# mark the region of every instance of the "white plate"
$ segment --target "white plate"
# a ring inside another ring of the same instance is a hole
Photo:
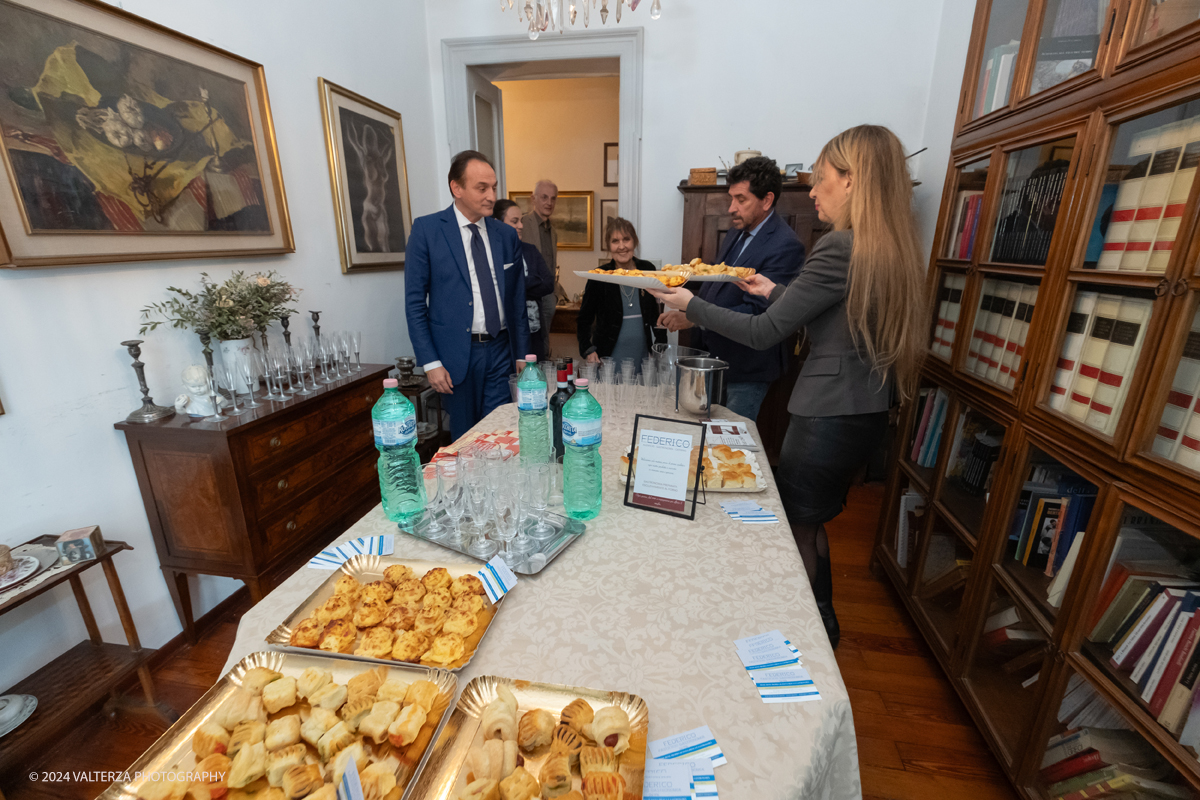
[[[664,270],[662,274],[673,275],[681,275],[687,277],[688,282],[735,282],[739,280],[738,276],[727,274],[715,274],[697,275],[678,271]]]
[[[0,697],[0,736],[4,736],[19,726],[32,715],[38,704],[37,698],[31,695],[5,695]]]
[[[0,591],[4,591],[20,583],[33,575],[38,570],[40,563],[36,557],[25,555],[13,555],[15,565],[13,569],[0,576]]]
[[[666,288],[662,282],[654,278],[641,276],[618,275],[601,273],[594,273],[586,271],[575,271],[575,275],[591,280],[646,289],[661,289]]]

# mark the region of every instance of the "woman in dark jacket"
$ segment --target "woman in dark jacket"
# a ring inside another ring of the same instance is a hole
[[[541,363],[549,358],[549,337],[541,329],[540,300],[545,296],[554,292],[554,278],[544,258],[534,245],[522,241],[527,313],[530,332],[529,345],[531,352],[536,354]],[[523,226],[520,208],[514,201],[507,199],[496,200],[493,211],[494,218],[515,228],[520,236]]]
[[[655,328],[659,314],[658,303],[647,291],[632,287],[589,280],[585,288],[578,316],[577,333],[580,354],[592,362],[599,362],[602,357],[612,357],[618,364],[625,359],[633,359],[637,373],[641,371],[641,360],[649,354],[651,345],[656,341],[665,341],[665,330]],[[651,271],[656,268],[649,262],[633,257],[639,241],[636,232],[629,220],[617,217],[611,221],[605,236],[606,247],[614,259],[601,268],[608,270],[619,268]]]

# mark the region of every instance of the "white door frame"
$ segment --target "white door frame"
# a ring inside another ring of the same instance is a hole
[[[619,175],[618,198],[620,215],[640,228],[640,149],[642,133],[643,47],[644,31],[640,26],[625,29],[546,34],[536,41],[530,40],[527,35],[448,39],[442,41],[443,71],[445,87],[448,137],[451,155],[471,147],[471,95],[468,88],[468,66],[546,60],[618,57],[620,62],[619,113]]]

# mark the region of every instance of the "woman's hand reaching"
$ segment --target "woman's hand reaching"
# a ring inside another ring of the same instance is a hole
[[[660,300],[669,308],[681,311],[686,311],[687,307],[694,295],[691,291],[683,287],[673,288],[664,287],[661,289],[647,289],[653,296]]]
[[[754,274],[748,278],[736,281],[737,285],[744,291],[757,296],[768,298],[775,288],[777,284],[761,274]]]

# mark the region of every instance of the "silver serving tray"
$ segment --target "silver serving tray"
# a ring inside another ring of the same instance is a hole
[[[642,698],[628,693],[533,682],[493,676],[481,676],[474,679],[465,687],[449,720],[443,727],[430,750],[425,768],[412,782],[417,785],[418,796],[427,800],[452,800],[466,785],[466,762],[469,751],[482,743],[481,719],[484,708],[497,696],[497,684],[507,685],[518,701],[518,720],[524,712],[537,708],[547,709],[558,721],[562,708],[576,698],[584,698],[595,710],[607,706],[617,706],[625,710],[630,719],[630,748],[620,756],[619,771],[626,781],[625,797],[641,798],[642,794],[649,718],[648,706]],[[526,768],[536,779],[549,751],[549,746],[542,746],[530,752],[521,751]],[[572,768],[574,790],[580,790],[581,780],[577,765]]]
[[[382,579],[384,570],[389,566],[397,564],[407,565],[419,576],[432,569],[439,567],[445,567],[452,578],[478,572],[477,565],[445,562],[432,562],[369,554],[361,554],[348,559],[339,570],[335,570],[322,584],[275,629],[264,640],[269,644],[291,653],[310,654],[325,652],[317,650],[290,645],[291,632],[299,622],[313,615],[317,607],[333,595],[337,579],[344,573],[363,583]],[[442,667],[455,673],[469,664],[505,598],[501,597],[499,601],[491,606],[492,612],[478,637],[476,645],[468,650],[462,659],[451,666]],[[373,664],[400,665],[411,663],[351,654],[331,654],[338,658]],[[419,667],[427,665],[413,664]]]
[[[556,535],[542,542],[534,542],[538,549],[529,554],[512,568],[514,573],[521,575],[533,575],[539,572],[580,536],[586,532],[586,526],[583,522],[552,512],[547,511],[544,516],[547,523],[555,528]],[[471,554],[465,548],[467,544],[460,545],[430,535],[428,530],[431,523],[428,517],[423,517],[418,523],[407,527],[397,526],[400,532],[440,546],[483,562],[485,560]],[[444,511],[439,511],[435,517],[449,524]],[[526,532],[537,523],[531,520],[526,523]],[[469,516],[463,516],[461,525],[468,525]],[[485,532],[492,528],[491,522]]]
[[[194,732],[212,717],[229,695],[241,685],[242,678],[250,668],[265,667],[298,678],[309,666],[330,670],[339,684],[369,668],[360,662],[311,651],[309,655],[300,656],[274,651],[260,651],[246,656],[225,675],[125,771],[132,780],[113,783],[97,800],[136,800],[142,787],[152,780],[152,776],[191,770],[196,762],[191,745]],[[457,689],[457,678],[446,670],[394,662],[389,665],[389,674],[409,682],[424,679],[435,683],[441,692],[452,699]],[[437,724],[431,744],[426,749],[403,793],[402,800],[414,797],[417,781],[433,750],[432,742],[438,741],[440,731],[450,716],[449,704]]]

